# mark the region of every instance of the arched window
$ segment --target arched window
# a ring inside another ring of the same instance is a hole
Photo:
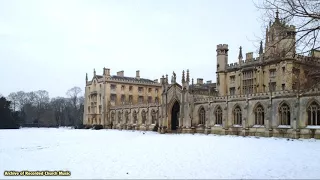
[[[233,112],[234,124],[234,125],[238,125],[242,126],[242,115],[241,108],[238,106],[236,106]]]
[[[290,125],[290,107],[285,103],[283,103],[279,108],[279,117],[280,125]]]
[[[199,123],[200,125],[204,125],[205,123],[205,110],[202,106],[199,111]]]
[[[146,114],[145,110],[142,110],[141,114],[142,118],[142,124],[145,124],[146,122]]]
[[[222,110],[220,106],[218,106],[215,111],[215,116],[216,120],[215,124],[220,125],[222,125]]]
[[[151,124],[156,124],[157,119],[155,118],[157,118],[156,115],[156,111],[153,109],[152,108],[151,115],[152,120]]]
[[[125,113],[125,123],[127,124],[129,121],[129,112],[127,110]]]
[[[260,103],[255,109],[255,125],[264,125],[264,109]]]
[[[308,114],[308,125],[320,126],[320,106],[317,102],[313,102],[308,106],[307,110]]]
[[[121,111],[118,111],[118,124],[120,124],[122,120],[122,115]]]
[[[137,124],[137,113],[134,109],[133,114],[133,123],[136,124]]]

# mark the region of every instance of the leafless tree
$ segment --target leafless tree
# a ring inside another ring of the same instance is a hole
[[[81,91],[82,91],[80,87],[74,87],[70,89],[69,89],[66,94],[70,99],[73,109],[72,110],[72,121],[74,126],[76,122],[78,124],[81,118],[80,115],[81,117],[80,107],[80,103],[79,103],[81,99],[79,98],[80,96]]]
[[[8,100],[12,101],[11,102],[12,107],[13,111],[16,111],[16,107],[18,100],[18,98],[17,93],[13,92],[14,93],[10,93],[8,96]]]
[[[265,22],[266,34],[265,38],[269,38],[272,34],[272,41],[265,39],[267,41],[272,43],[266,49],[266,51],[271,50],[275,50],[272,55],[275,58],[289,57],[288,52],[292,55],[294,59],[303,59],[308,61],[294,63],[295,67],[288,72],[292,78],[292,85],[294,90],[300,95],[319,85],[320,79],[320,63],[312,63],[320,57],[320,46],[319,38],[320,26],[320,0],[256,0],[255,6],[262,12],[262,20]],[[279,48],[273,49],[274,47],[284,46],[287,48]],[[277,37],[273,41],[273,34]],[[273,26],[272,32],[270,32],[270,27]],[[287,40],[291,38],[293,40]]]
[[[50,102],[51,106],[52,110],[53,109],[55,117],[56,122],[60,127],[62,124],[64,125],[66,124],[65,121],[63,122],[62,121],[65,120],[64,115],[65,109],[66,111],[67,102],[66,98],[62,97],[55,97],[57,98],[52,98]]]
[[[29,94],[30,102],[32,105],[33,103],[37,110],[37,118],[40,119],[42,114],[45,113],[48,108],[49,102],[50,101],[49,94],[47,91],[43,90],[39,90],[35,92],[27,93]]]
[[[320,46],[319,38],[320,24],[320,1],[316,0],[258,0],[255,4],[258,9],[262,11],[262,19],[266,25],[278,18],[282,25],[285,26],[286,24],[290,25],[294,25],[296,30],[295,43],[291,44],[290,49],[295,48],[295,52],[294,55],[298,54],[303,55],[310,54],[308,55],[313,55],[313,50],[319,50]],[[278,39],[278,41],[287,38],[287,34],[283,34],[282,38]]]
[[[27,97],[27,93],[26,93],[23,91],[18,91],[16,94],[16,96],[19,108],[20,111],[24,109],[23,108],[28,102]]]

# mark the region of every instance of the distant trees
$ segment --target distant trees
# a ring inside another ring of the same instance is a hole
[[[19,128],[19,124],[17,123],[17,119],[14,119],[12,112],[10,108],[10,106],[11,102],[6,100],[6,98],[4,97],[0,97],[0,129],[14,129]]]
[[[11,93],[8,96],[8,100],[11,100],[10,106],[11,112],[13,117],[23,126],[76,126],[82,124],[82,118],[84,98],[81,94],[81,88],[77,87],[74,87],[67,91],[68,97],[57,97],[49,99],[49,92],[45,90],[41,90],[29,92],[20,91]]]

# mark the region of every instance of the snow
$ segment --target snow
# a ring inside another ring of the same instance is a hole
[[[320,159],[320,141],[312,139],[306,140],[292,140],[277,138],[263,138],[193,134],[160,134],[152,132],[109,130],[82,130],[63,128],[58,129],[52,128],[26,128],[17,130],[0,130],[0,179],[24,178],[35,179],[56,179],[75,178],[79,179],[90,178],[135,179],[213,179],[221,178],[263,179],[301,179],[312,178],[316,179],[320,177],[319,165]],[[71,171],[71,176],[67,177],[37,176],[21,177],[3,176],[4,170],[24,171],[22,170],[34,171],[47,170],[51,171],[60,170]]]

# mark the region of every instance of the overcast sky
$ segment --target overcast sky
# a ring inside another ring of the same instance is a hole
[[[191,78],[204,78],[204,81],[211,80],[216,81],[216,44],[229,44],[229,63],[237,61],[239,46],[243,46],[243,54],[250,51],[257,52],[257,36],[263,34],[261,26],[260,13],[255,7],[251,0],[238,1],[234,0],[92,0],[85,1],[77,0],[41,0],[37,1],[25,0],[18,1],[12,0],[0,0],[0,94],[7,96],[10,92],[25,91],[48,90],[50,97],[65,96],[66,91],[72,87],[78,86],[84,89],[86,72],[91,80],[94,67],[98,74],[102,74],[103,67],[110,68],[112,74],[124,70],[124,76],[135,76],[136,70],[140,70],[140,76],[144,78],[156,79],[167,73],[171,77],[173,70],[177,75],[177,79],[180,83],[182,70],[189,69]]]

